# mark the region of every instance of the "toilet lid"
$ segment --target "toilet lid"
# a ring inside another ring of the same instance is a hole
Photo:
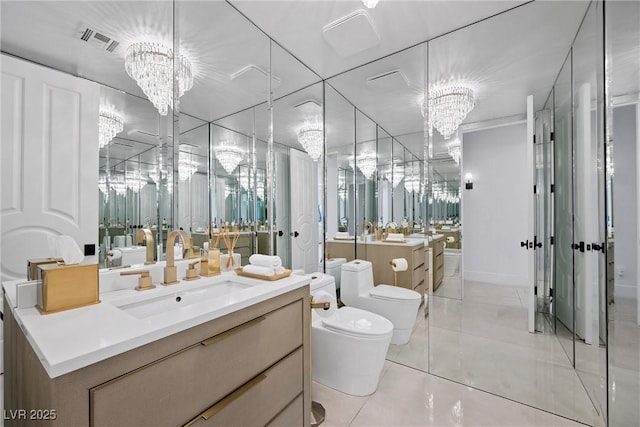
[[[344,307],[337,310],[336,314],[327,318],[322,319],[323,325],[328,329],[347,334],[362,337],[370,337],[383,335],[392,333],[393,329],[393,324],[387,319],[379,315],[362,310],[350,307]]]
[[[388,285],[378,285],[369,291],[369,295],[374,298],[387,300],[400,301],[414,301],[420,299],[420,295],[418,292],[408,289],[400,287],[396,287]]]

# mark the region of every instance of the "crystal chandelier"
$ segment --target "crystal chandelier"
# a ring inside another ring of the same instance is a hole
[[[123,130],[123,122],[121,117],[111,112],[100,110],[99,115],[99,122],[98,126],[99,134],[99,148],[102,148],[109,144],[116,135]]]
[[[458,86],[450,86],[437,89],[431,92],[428,101],[428,105],[430,120],[430,126],[435,127],[446,140],[456,131],[467,115],[475,107],[475,96],[474,92],[471,88],[462,85]],[[422,115],[425,116],[425,101],[423,101],[421,106],[422,110]]]
[[[259,182],[256,183],[256,191],[258,199],[263,200],[264,200],[265,194],[265,187],[264,182],[259,181]]]
[[[251,182],[249,172],[246,168],[244,168],[240,171],[239,178],[239,182],[241,186],[245,191],[249,191]]]
[[[308,123],[299,129],[298,134],[298,140],[308,154],[314,162],[318,160],[322,154],[323,150],[323,129],[321,124],[317,122],[312,123]]]
[[[125,195],[126,193],[127,188],[124,177],[121,175],[111,176],[112,179],[109,181],[109,185],[111,189],[115,191],[117,195]]]
[[[417,175],[411,175],[413,176],[409,176],[405,177],[404,185],[406,190],[410,192],[417,193],[421,192],[421,184],[420,177]]]
[[[457,141],[447,146],[447,150],[449,155],[453,158],[454,162],[458,165],[460,164],[461,154],[461,146],[459,141]]]
[[[128,75],[135,80],[144,93],[161,115],[166,115],[169,107],[173,107],[173,87],[174,77],[173,50],[160,44],[148,42],[141,42],[130,45],[127,49],[125,59],[125,68]],[[193,78],[190,61],[182,55],[178,55],[175,70],[178,87],[178,96],[180,97],[193,86]]]
[[[374,172],[375,172],[377,164],[377,158],[375,153],[364,153],[361,155],[356,157],[356,164],[358,168],[365,177],[367,179],[371,179]]]
[[[224,142],[215,149],[215,155],[218,160],[228,174],[232,174],[242,159],[242,152],[239,148],[229,144],[229,143]]]
[[[190,157],[189,153],[184,152],[180,152],[179,154],[178,171],[179,177],[181,181],[184,181],[193,175],[197,170],[197,162],[193,161]]]
[[[363,0],[364,5],[368,8],[375,8],[379,0]]]
[[[393,164],[384,174],[387,181],[391,182],[394,189],[404,178],[404,168],[397,164]]]
[[[106,175],[102,174],[101,174],[99,178],[98,185],[99,191],[106,195],[107,192],[107,188]]]

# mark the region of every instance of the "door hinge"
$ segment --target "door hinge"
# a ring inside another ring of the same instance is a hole
[[[553,293],[553,288],[550,288],[549,291],[549,296],[552,297],[553,297],[554,291]]]
[[[533,193],[536,194],[537,192],[537,188],[535,184],[533,187]]]
[[[535,146],[536,142],[536,136],[534,133],[533,138],[533,143]]]
[[[554,236],[551,236],[550,239],[550,245],[554,245]]]
[[[550,187],[550,192],[553,193],[554,193],[555,189],[555,185],[553,184],[551,184]]]
[[[536,286],[534,286],[534,295],[535,295],[539,294],[537,292],[538,287]]]
[[[550,140],[552,141],[556,140],[554,138],[554,132],[550,132]]]

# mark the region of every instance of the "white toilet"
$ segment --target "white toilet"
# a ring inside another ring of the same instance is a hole
[[[328,310],[312,309],[312,378],[319,383],[344,393],[359,396],[365,396],[374,393],[377,388],[380,376],[393,332],[393,324],[388,320],[376,314],[349,307],[337,308],[335,282],[331,275],[320,273],[312,274],[311,293],[315,302],[330,301],[331,305]]]
[[[391,344],[404,344],[409,341],[421,301],[420,293],[408,289],[386,285],[379,285],[374,287],[372,267],[371,262],[357,259],[342,265],[341,274],[341,300],[345,305],[373,312],[390,320],[395,327]]]
[[[342,265],[346,262],[346,258],[330,258],[326,260],[326,273],[334,277],[336,290],[340,290],[341,269]]]

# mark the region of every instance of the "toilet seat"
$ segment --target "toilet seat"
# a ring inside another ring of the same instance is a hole
[[[369,291],[369,295],[374,298],[389,301],[393,301],[402,302],[419,300],[421,298],[419,293],[415,291],[408,289],[400,287],[396,287],[388,285],[378,285]]]
[[[390,321],[383,317],[366,311],[350,307],[342,307],[332,316],[322,319],[323,326],[330,330],[352,336],[362,338],[376,338],[383,335],[390,334],[393,330],[393,325]]]

